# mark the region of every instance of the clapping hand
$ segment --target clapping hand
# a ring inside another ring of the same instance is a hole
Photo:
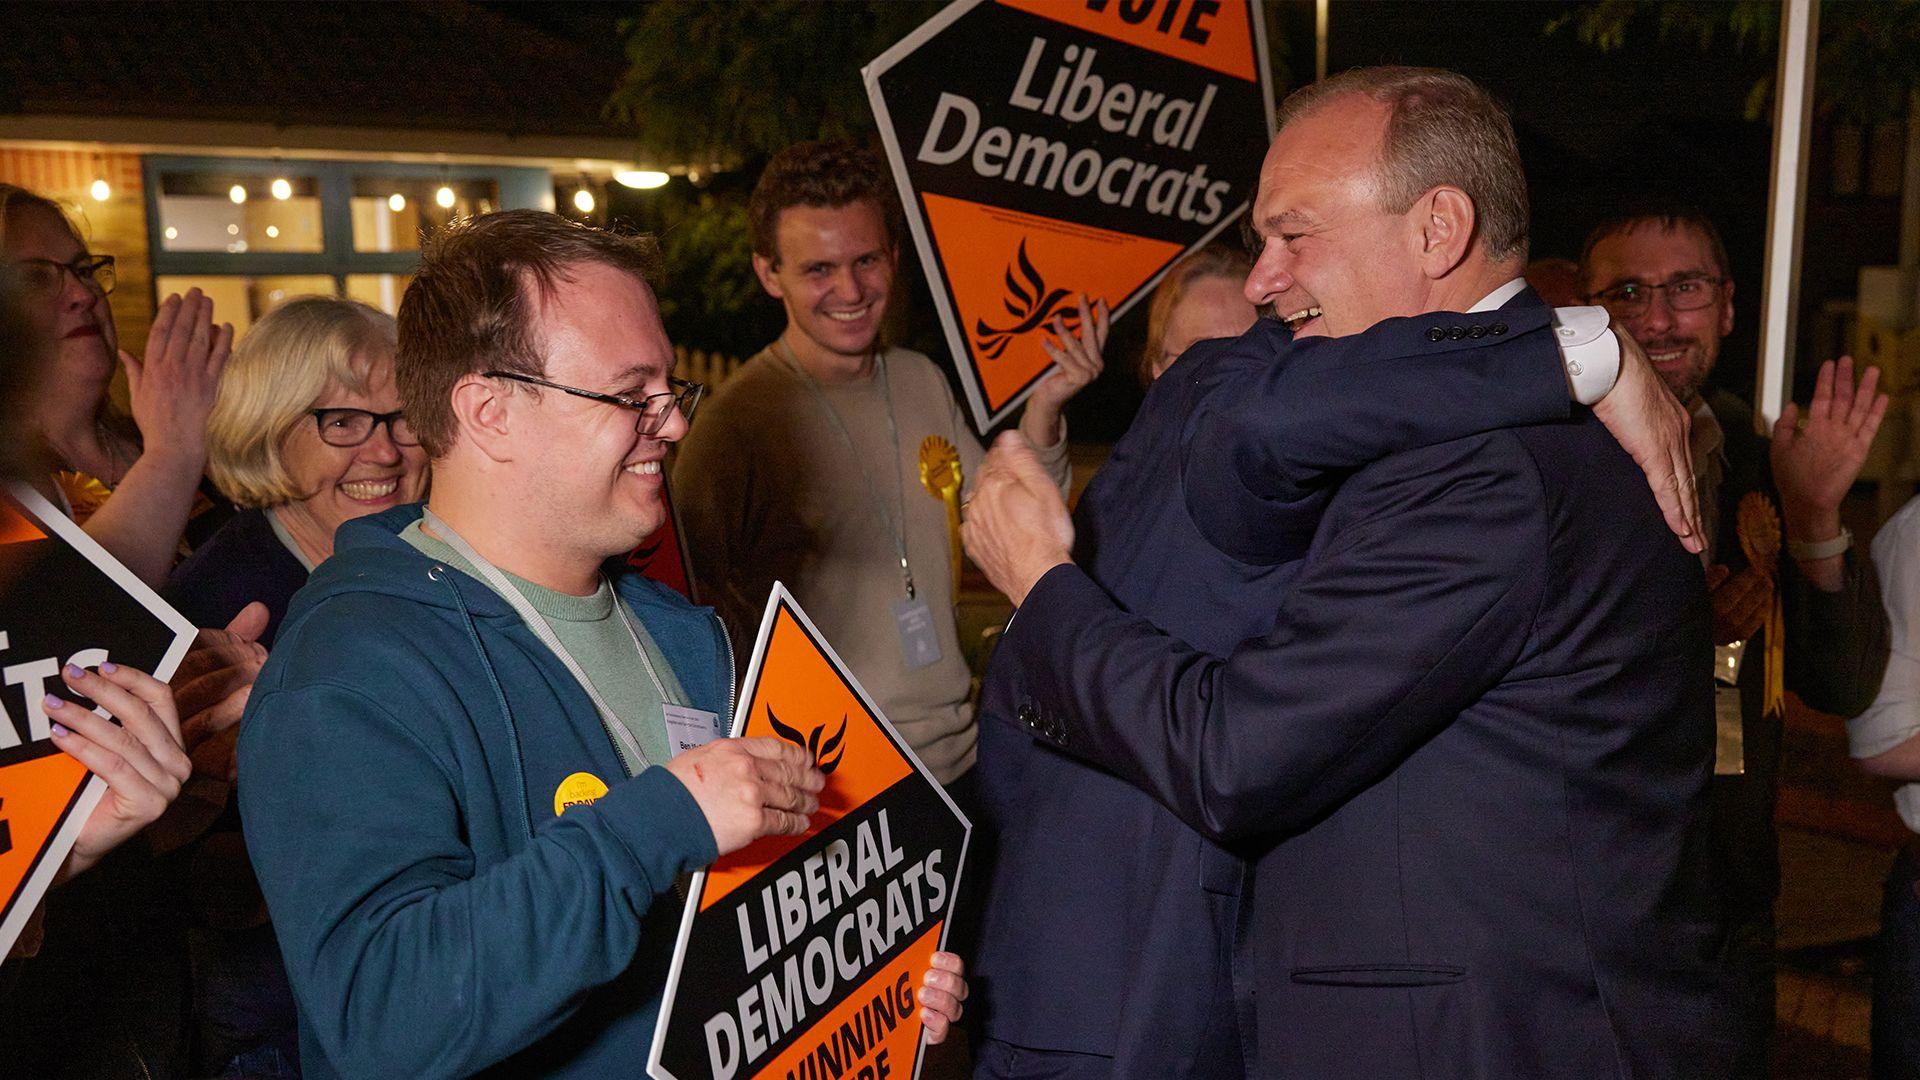
[[[1770,611],[1773,593],[1773,581],[1749,566],[1735,575],[1726,565],[1715,565],[1707,569],[1706,576],[1712,610],[1714,640],[1716,645],[1727,645],[1746,640],[1759,633]]]
[[[224,629],[203,628],[171,681],[178,711],[184,717],[181,734],[197,775],[231,783],[236,777],[235,751],[241,718],[254,681],[266,659],[267,651],[256,642],[268,623],[268,609],[256,601],[244,607]]]
[[[1021,432],[1003,432],[985,458],[963,510],[962,536],[965,550],[995,586],[1019,607],[1035,583],[1054,566],[1071,561],[1074,528],[1063,498]]]
[[[136,358],[124,350],[119,354],[127,372],[132,411],[147,452],[191,465],[196,472],[204,465],[206,428],[221,374],[230,355],[235,330],[230,323],[215,327],[212,321],[212,300],[195,287],[184,296],[170,295],[156,312],[143,358]]]

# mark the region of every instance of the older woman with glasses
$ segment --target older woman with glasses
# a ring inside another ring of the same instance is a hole
[[[34,459],[34,481],[51,500],[63,504],[88,533],[150,585],[162,583],[174,564],[205,466],[205,426],[232,338],[232,326],[213,326],[211,301],[197,290],[167,298],[157,311],[142,359],[120,351],[107,299],[114,286],[114,258],[89,252],[81,233],[58,203],[25,189],[0,182],[0,253],[20,282],[30,316],[54,346],[53,357],[26,411],[28,456]],[[119,363],[127,368],[132,417],[118,414],[107,393]]]
[[[176,570],[166,592],[196,625],[223,626],[251,601],[265,603],[269,624],[259,641],[269,647],[289,601],[315,566],[331,555],[334,531],[342,522],[423,497],[429,461],[400,410],[394,375],[395,327],[391,317],[355,301],[310,296],[290,301],[261,318],[236,350],[209,421],[209,473],[220,491],[243,509]]]
[[[259,320],[236,349],[214,405],[208,429],[209,473],[221,492],[243,509],[176,570],[166,590],[169,599],[198,626],[222,626],[255,601],[266,607],[266,625],[258,640],[269,647],[292,597],[315,566],[332,555],[334,531],[345,521],[423,497],[429,462],[401,411],[394,379],[395,325],[391,317],[359,302],[308,296],[288,302]],[[220,818],[192,850],[190,893],[198,911],[191,932],[199,1069],[221,1075],[296,1076],[298,1051],[295,1009],[263,901],[253,881],[236,817],[226,805],[244,696],[221,684],[198,696],[225,702],[190,718],[184,733],[197,777],[190,796],[204,804],[203,816]],[[232,683],[252,678],[256,663],[208,679]]]

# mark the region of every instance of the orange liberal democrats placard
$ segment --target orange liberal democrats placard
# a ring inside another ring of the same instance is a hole
[[[105,784],[53,745],[43,699],[49,691],[77,701],[58,674],[66,663],[92,668],[110,659],[167,679],[191,645],[196,629],[46,500],[23,484],[0,489],[0,956],[10,950],[72,846],[84,822],[105,791]]]
[[[971,825],[879,711],[782,585],[774,585],[731,730],[733,736],[774,736],[807,747],[828,779],[819,810],[802,836],[763,838],[694,876],[649,1061],[649,1074],[659,1080],[774,1078],[781,1080],[907,1080],[918,1075],[923,1041],[917,987],[946,934]]]
[[[1107,300],[1116,317],[1147,296],[1170,266],[1232,225],[1250,202],[1274,116],[1261,10],[1255,0],[957,0],[862,70],[866,88],[976,425],[983,435],[1008,418],[1053,366],[1043,348],[1055,316],[1077,329],[1079,297]]]

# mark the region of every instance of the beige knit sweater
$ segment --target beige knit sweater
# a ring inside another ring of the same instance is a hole
[[[700,408],[673,466],[672,488],[702,600],[717,606],[733,637],[738,663],[745,666],[773,582],[783,581],[884,712],[943,783],[957,778],[973,765],[977,738],[969,697],[970,677],[956,633],[945,505],[926,491],[918,477],[919,446],[928,435],[939,435],[956,446],[969,484],[983,454],[941,372],[922,353],[890,349],[880,359],[887,372],[856,383],[818,384],[821,394],[845,425],[845,435],[790,362],[770,348],[753,357]],[[893,605],[906,596],[893,540],[874,504],[876,490],[897,523],[904,520],[908,559],[917,593],[932,611],[942,657],[932,665],[909,672],[903,661]],[[1069,464],[1065,439],[1040,456],[1065,491]],[[897,454],[889,428],[883,386],[889,387],[899,436]]]

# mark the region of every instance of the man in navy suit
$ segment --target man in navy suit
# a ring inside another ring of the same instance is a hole
[[[1732,1054],[1731,993],[1699,826],[1711,763],[1710,630],[1691,514],[1676,544],[1632,461],[1590,410],[1545,393],[1463,394],[1451,368],[1537,374],[1541,357],[1472,343],[1565,334],[1518,279],[1526,249],[1526,192],[1507,120],[1472,82],[1444,72],[1370,68],[1293,95],[1263,171],[1253,220],[1264,244],[1247,292],[1293,322],[1297,340],[1270,325],[1188,355],[1149,398],[1142,421],[1180,414],[1142,447],[1116,447],[1177,457],[1185,524],[1146,491],[1127,492],[1146,512],[1130,520],[1114,491],[1095,489],[1081,570],[1065,510],[1018,443],[1002,445],[978,478],[965,525],[970,554],[1020,608],[994,660],[983,739],[1011,744],[1010,715],[1036,744],[1088,761],[1149,794],[1208,839],[1184,865],[1178,838],[1122,856],[1118,879],[1131,896],[1193,904],[1178,885],[1206,890],[1212,926],[1233,925],[1232,1009],[1208,955],[1216,941],[1158,938],[1150,909],[1122,945],[1138,956],[1185,950],[1195,1003],[1168,1018],[1167,1037],[1199,1041],[1204,1056],[1166,1057],[1184,1075],[1339,1076],[1712,1076]],[[997,887],[990,920],[1059,919],[1022,964],[996,961],[991,921],[980,964],[994,1018],[1013,1008],[993,980],[1030,984],[1050,966],[1065,988],[1102,955],[1098,942],[1074,939],[1073,913],[1001,911]],[[986,1046],[983,1072],[1021,1076],[1034,1067],[1100,1075],[1097,1019],[1080,1062],[1021,1058],[1020,1040]],[[1039,805],[1001,843],[1031,853],[1071,806]],[[1106,994],[1109,1034],[1126,1036],[1130,993],[1154,994],[1152,983]],[[1685,472],[1640,452],[1658,489],[1671,494]],[[1063,865],[1087,838],[1069,827],[1050,837]],[[1160,859],[1199,878],[1152,883]],[[1043,867],[1011,890],[1044,893]],[[1017,775],[1002,791],[1055,790]],[[1045,775],[1056,756],[1029,755],[1028,773]],[[1112,875],[1080,877],[1082,892],[1113,886]],[[1243,1059],[1214,1049],[1223,1026]],[[1421,340],[1453,360],[1425,364]],[[1254,860],[1241,881],[1234,853]]]

